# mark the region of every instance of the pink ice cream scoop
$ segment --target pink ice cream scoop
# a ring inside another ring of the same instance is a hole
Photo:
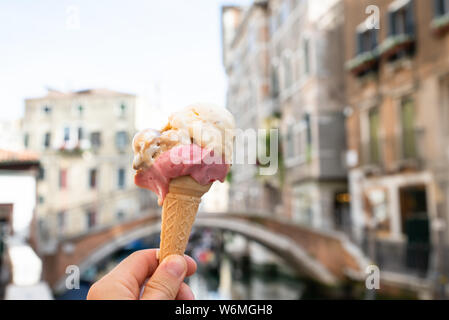
[[[222,156],[215,155],[213,150],[208,150],[193,143],[185,145],[178,145],[160,154],[150,166],[139,169],[135,175],[135,184],[140,187],[148,189],[154,192],[158,197],[158,204],[162,204],[168,192],[170,180],[178,177],[190,175],[195,181],[202,185],[206,185],[217,180],[223,182],[229,170],[229,165],[226,164]]]

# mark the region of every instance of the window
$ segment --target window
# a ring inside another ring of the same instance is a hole
[[[310,119],[310,115],[305,113],[300,121],[296,121],[292,123],[288,126],[287,132],[286,151],[286,159],[296,160],[294,161],[300,161],[301,163],[310,162],[312,153],[312,136]]]
[[[78,141],[80,141],[84,138],[84,134],[83,129],[84,128],[80,127],[78,129]]]
[[[306,137],[305,141],[307,145],[308,148],[310,148],[312,144],[312,133],[311,122],[311,118],[310,114],[306,113],[303,117],[303,120],[305,128]],[[308,150],[307,150],[308,152],[310,151]]]
[[[449,11],[449,0],[434,0],[434,13],[435,17],[440,17],[446,15]]]
[[[97,184],[97,169],[90,169],[89,172],[89,187],[92,189],[96,188]]]
[[[120,117],[124,117],[126,114],[126,110],[127,108],[125,104],[124,103],[121,103],[120,107],[119,105],[119,115]]]
[[[368,115],[369,121],[369,155],[370,163],[378,163],[380,160],[380,144],[379,137],[380,119],[378,106],[370,110]]]
[[[310,73],[310,40],[308,39],[304,39],[303,42],[303,50],[304,68],[304,73],[305,75],[309,75]]]
[[[80,104],[77,108],[77,111],[79,116],[83,116],[84,112],[84,107],[81,105]]]
[[[38,171],[38,175],[37,179],[40,180],[44,180],[45,178],[45,169],[41,166],[40,166]]]
[[[50,106],[46,105],[42,108],[43,113],[46,115],[50,115],[52,111],[52,108]]]
[[[125,169],[121,168],[119,168],[118,171],[118,187],[119,189],[123,189],[125,186]]]
[[[101,145],[101,133],[99,132],[92,132],[90,138],[91,136],[91,144],[93,148],[99,148]]]
[[[291,158],[295,156],[294,134],[294,124],[290,124],[287,128],[287,141],[286,146],[287,148],[286,153],[286,157],[287,159]]]
[[[59,174],[59,188],[62,189],[66,189],[67,187],[67,169],[60,169]]]
[[[116,133],[116,146],[119,150],[123,150],[127,147],[128,143],[128,135],[126,131],[120,131]]]
[[[402,154],[405,159],[412,158],[416,157],[417,154],[415,132],[416,132],[415,125],[415,107],[412,98],[405,98],[401,103],[401,118],[402,140]]]
[[[273,67],[272,66],[271,75],[271,94],[273,98],[277,98],[279,95],[279,87],[278,72],[277,68]]]
[[[64,211],[61,211],[57,213],[57,224],[59,231],[60,232],[64,230],[65,229],[66,221],[66,215]]]
[[[284,83],[284,88],[287,89],[292,85],[292,76],[291,59],[291,55],[292,54],[288,53],[283,57],[283,63]]]
[[[24,144],[25,148],[28,148],[29,146],[29,138],[30,138],[28,133],[25,133],[24,136]]]
[[[120,210],[116,212],[117,220],[119,221],[123,221],[125,217],[125,215],[124,211]]]
[[[47,149],[50,147],[51,141],[51,135],[48,131],[46,134],[45,132],[44,139],[44,148]]]
[[[360,54],[374,50],[377,47],[378,43],[378,30],[376,29],[367,29],[356,34],[357,40],[357,50],[356,54]]]
[[[91,209],[86,212],[87,228],[90,229],[91,229],[96,226],[97,214],[95,210]]]
[[[65,127],[64,130],[64,142],[66,142],[70,140],[70,129],[69,127]]]
[[[395,3],[401,4],[405,1],[398,2],[397,0],[391,4],[388,15],[389,27],[389,34],[390,36],[406,34],[409,35],[414,35],[414,18],[413,5],[414,1],[412,0],[405,2],[405,4],[396,8]]]

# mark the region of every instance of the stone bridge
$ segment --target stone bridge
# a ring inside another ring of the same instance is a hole
[[[328,285],[334,285],[348,277],[352,276],[359,277],[365,269],[367,262],[358,248],[354,245],[342,234],[336,232],[328,233],[296,225],[264,215],[257,215],[226,213],[222,214],[210,213],[199,213],[195,222],[194,226],[216,228],[237,233],[261,244],[279,254],[298,274],[310,277],[315,280]],[[49,282],[56,292],[63,292],[65,288],[65,270],[68,265],[77,265],[81,272],[133,241],[160,232],[160,216],[156,214],[150,214],[145,217],[84,235],[65,239],[60,242],[54,255],[44,256],[44,279]]]

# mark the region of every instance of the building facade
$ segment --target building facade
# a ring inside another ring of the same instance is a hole
[[[37,214],[43,242],[52,246],[58,238],[83,234],[102,227],[114,224],[137,215],[147,206],[152,198],[146,190],[138,190],[133,183],[131,139],[135,132],[135,109],[136,99],[134,95],[121,93],[104,89],[98,89],[64,93],[51,90],[43,97],[25,100],[25,115],[23,121],[24,144],[27,148],[39,153],[41,158],[41,167],[38,184],[38,197]]]
[[[37,177],[39,166],[39,160],[37,154],[27,151],[17,151],[0,149],[0,293],[3,297],[4,292],[8,289],[7,285],[19,277],[17,269],[14,264],[19,261],[10,255],[15,246],[27,247],[27,251],[35,255],[29,244],[34,245],[35,235],[33,231],[33,224],[35,216],[37,189]],[[23,256],[22,254],[20,262],[23,264]],[[25,271],[31,270],[26,267]]]
[[[345,105],[344,86],[344,71],[342,67],[344,57],[343,32],[343,18],[342,3],[338,1],[270,1],[270,28],[271,42],[270,51],[273,87],[279,87],[278,91],[272,90],[272,101],[279,106],[281,113],[281,122],[280,126],[282,139],[285,170],[284,199],[284,211],[294,221],[322,229],[343,228],[347,222],[346,196],[346,173],[343,160],[343,152],[345,145],[343,109]]]
[[[263,1],[258,1],[248,8],[232,7],[223,7],[222,14],[223,63],[228,77],[227,108],[232,112],[236,119],[236,127],[242,130],[257,130],[263,120],[264,116],[270,110],[265,110],[270,93],[269,89],[268,20],[267,3]],[[246,160],[244,164],[234,164],[231,171],[231,182],[229,208],[232,211],[249,211],[256,212],[263,211],[267,208],[275,210],[279,200],[270,203],[265,195],[270,189],[277,190],[263,182],[259,174],[257,163],[250,163]],[[243,148],[248,151],[250,141],[245,139]]]
[[[430,1],[408,0],[380,0],[375,2],[379,15],[379,27],[365,11],[372,1],[355,1],[345,0],[346,81],[348,104],[346,127],[348,148],[347,159],[350,168],[351,212],[355,237],[362,244],[373,238],[371,256],[384,268],[396,271],[412,271],[420,276],[430,275],[429,269],[442,273],[445,263],[444,252],[449,239],[445,230],[448,220],[448,152],[449,68],[448,51],[449,1],[441,0]]]
[[[251,178],[257,174],[247,168],[233,168],[231,192],[246,201],[246,206],[235,199],[232,194],[230,203],[234,203],[237,209],[251,210],[258,207],[273,212],[276,207],[278,213],[296,222],[323,229],[343,228],[349,219],[349,212],[347,199],[346,172],[344,164],[345,136],[343,110],[345,106],[344,82],[343,7],[341,1],[309,1],[274,0],[270,1],[257,1],[248,9],[224,8],[223,21],[232,20],[234,28],[224,26],[224,62],[229,81],[227,107],[236,115],[238,128],[278,128],[280,133],[280,151],[279,168],[277,177],[258,179],[256,185]],[[255,200],[251,202],[251,186],[255,186],[264,191],[255,192]],[[227,13],[235,19],[227,18]]]

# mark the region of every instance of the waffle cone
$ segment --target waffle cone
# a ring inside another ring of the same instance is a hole
[[[195,219],[199,204],[200,204],[202,195],[209,190],[211,183],[204,186],[197,183],[194,179],[189,176],[185,176],[172,179],[169,186],[169,191],[164,200],[162,208],[162,217],[159,259],[160,263],[166,257],[172,254],[176,254],[183,255],[187,245],[193,223]]]

